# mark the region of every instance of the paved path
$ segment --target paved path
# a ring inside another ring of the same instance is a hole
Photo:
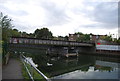
[[[23,79],[22,72],[22,70],[21,63],[17,60],[13,58],[11,58],[8,63],[7,65],[3,66],[2,71],[2,78],[5,79]]]

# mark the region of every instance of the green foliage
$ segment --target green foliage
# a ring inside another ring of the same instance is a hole
[[[11,36],[20,37],[21,33],[20,35],[20,31],[19,33],[17,29],[10,29]]]
[[[27,35],[31,38],[34,38],[34,34],[32,33],[31,33]]]
[[[2,41],[2,63],[4,64],[6,59],[5,56],[8,52],[8,44],[4,41]]]
[[[27,32],[22,32],[21,35],[22,33],[22,37],[28,37],[28,36]]]
[[[86,72],[89,70],[89,66],[85,67],[83,67],[79,70]]]
[[[2,41],[2,27],[0,27],[0,41]]]
[[[95,70],[104,71],[111,71],[114,70],[110,67],[105,66],[101,66],[97,67],[95,65]]]
[[[108,41],[112,41],[112,37],[111,36],[107,36],[107,35],[100,38],[103,40]]]
[[[9,19],[7,15],[4,16],[1,12],[0,15],[0,29],[2,29],[2,40],[7,41],[8,41],[8,40],[10,36],[10,32],[9,32],[12,27],[13,27],[11,23],[12,20],[10,18]]]
[[[75,34],[79,35],[77,34],[82,35],[84,34],[81,32],[76,32]]]
[[[84,34],[80,32],[74,33],[79,36],[77,38],[76,41],[90,41],[90,34]]]
[[[50,32],[48,28],[43,28],[41,29],[36,29],[34,33],[36,37],[36,38],[45,39],[49,39],[53,37],[52,34],[51,30]]]
[[[120,44],[120,37],[117,41],[116,39],[116,43]]]
[[[64,37],[66,41],[67,41],[69,37],[67,36]]]
[[[63,37],[65,36],[59,36],[57,37],[55,36],[51,39],[56,40],[63,40],[67,41],[68,40],[68,36]]]
[[[45,81],[45,79],[32,67],[28,64],[24,62],[25,63],[27,67],[31,74],[33,71],[33,77],[35,81],[39,81],[40,80]],[[23,64],[22,62],[22,74],[24,78],[25,79],[29,80],[30,78],[24,65]]]
[[[57,36],[58,40],[62,40],[66,39],[62,36],[58,36],[58,38]]]

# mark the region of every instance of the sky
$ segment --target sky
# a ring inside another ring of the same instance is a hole
[[[94,34],[104,35],[114,34],[113,36],[115,37],[118,36],[118,0],[0,0],[0,12],[1,12],[5,15],[6,15],[13,20],[12,22],[15,28],[21,31],[24,31],[28,33],[33,33],[37,28],[39,29],[45,27],[49,29],[53,34],[55,36],[64,36],[69,35],[70,32],[72,34],[76,32],[81,32],[85,34],[93,33]]]

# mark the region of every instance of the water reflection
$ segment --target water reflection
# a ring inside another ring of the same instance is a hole
[[[71,58],[55,57],[53,57],[47,56],[45,52],[43,51],[41,52],[40,50],[34,51],[32,49],[32,53],[30,50],[26,51],[24,49],[24,55],[31,57],[32,57],[32,58],[36,65],[37,63],[38,65],[38,69],[42,71],[44,73],[49,77],[51,77],[57,79],[118,79],[118,73],[119,75],[118,68],[119,70],[118,66],[119,62],[117,58],[103,57],[95,56],[81,55],[81,54],[77,57]]]
[[[112,72],[109,72],[96,70],[93,69],[95,68],[90,66],[87,72],[86,72],[79,70],[78,70],[71,72],[61,75],[53,77],[51,78],[56,79],[118,79],[118,71],[116,70]]]
[[[38,67],[38,65],[34,63],[31,57],[25,57],[27,58],[23,60],[28,64],[31,64],[36,67]],[[28,61],[29,61],[29,62],[28,63]]]

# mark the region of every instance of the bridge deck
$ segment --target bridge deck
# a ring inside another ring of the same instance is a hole
[[[70,41],[56,40],[50,40],[44,39],[43,41],[43,39],[29,38],[18,37],[14,37],[10,39],[10,43],[14,43],[15,44],[19,43],[23,44],[21,43],[28,44],[38,44],[51,45],[60,45],[73,46],[94,46],[94,43],[82,42]]]

